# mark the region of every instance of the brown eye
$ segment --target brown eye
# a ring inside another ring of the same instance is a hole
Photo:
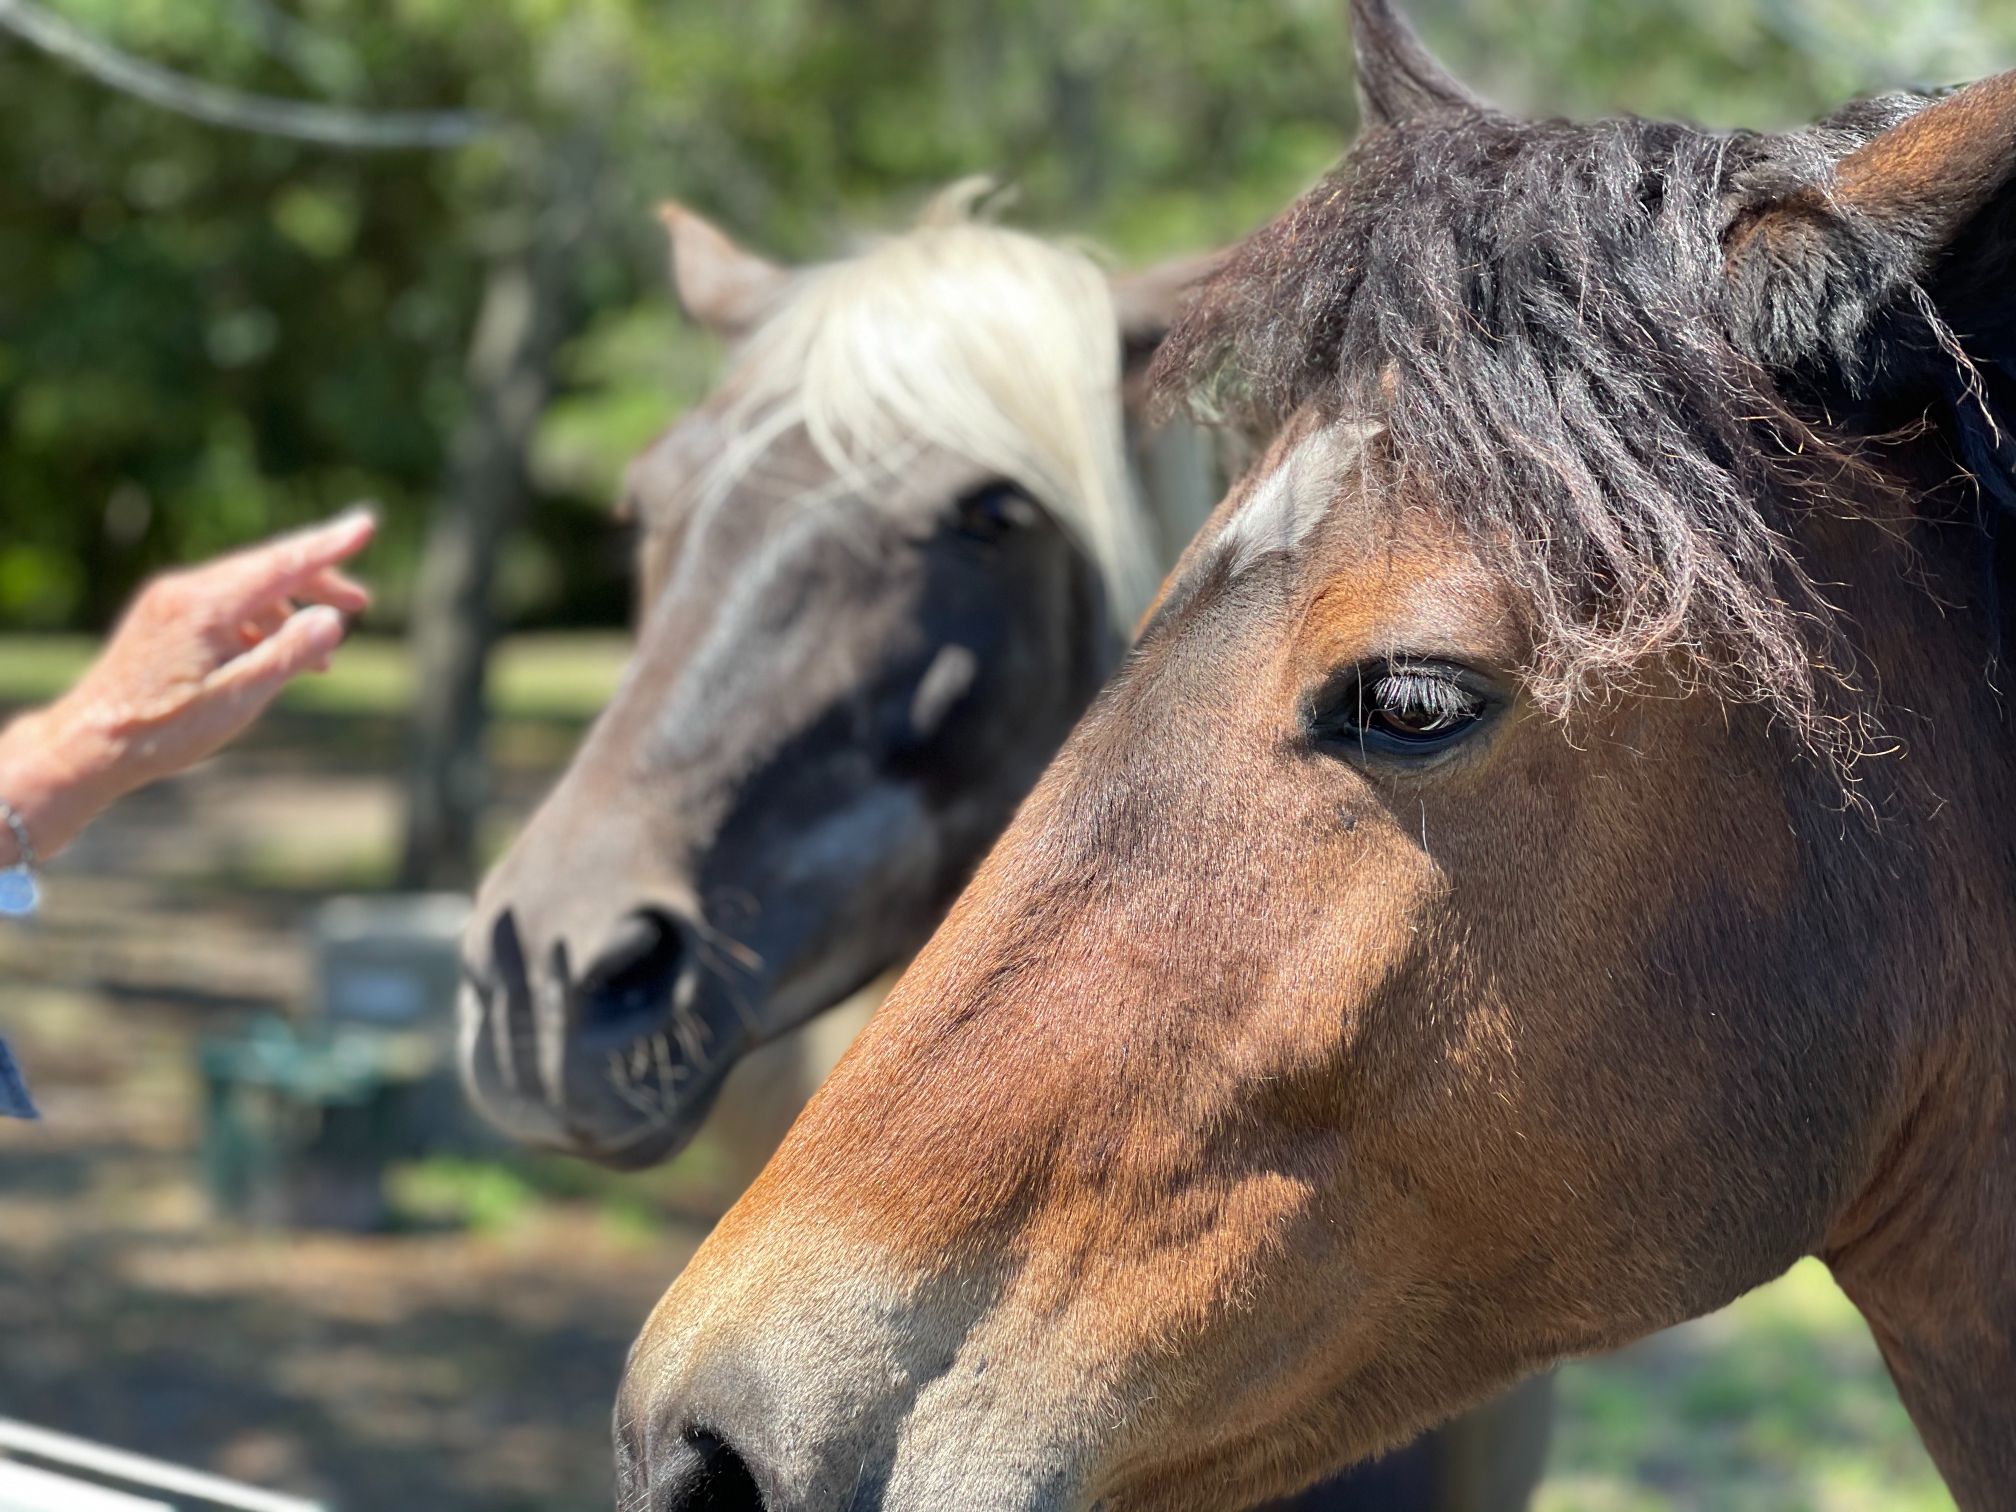
[[[1469,725],[1482,715],[1481,701],[1451,681],[1430,675],[1390,672],[1370,685],[1362,716],[1370,726],[1402,740],[1437,740]]]
[[[1312,733],[1325,745],[1343,747],[1346,753],[1415,758],[1444,750],[1474,731],[1492,709],[1492,700],[1475,674],[1452,664],[1432,662],[1391,662],[1356,669],[1312,719]]]

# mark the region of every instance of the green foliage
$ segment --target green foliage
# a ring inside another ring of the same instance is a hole
[[[487,1157],[436,1155],[394,1168],[387,1183],[393,1207],[403,1221],[419,1226],[451,1225],[495,1234],[528,1224],[561,1204],[598,1223],[609,1236],[646,1246],[662,1244],[672,1227],[695,1214],[717,1211],[727,1192],[722,1173],[726,1156],[711,1135],[705,1134],[674,1161],[644,1173],[616,1173],[569,1158],[514,1151]]]
[[[502,645],[492,665],[491,700],[499,721],[558,723],[576,730],[607,704],[619,679],[629,643],[620,635],[520,636]],[[350,640],[328,673],[298,680],[282,695],[283,713],[387,719],[397,718],[411,705],[416,677],[407,646],[389,638],[366,635]],[[0,661],[0,711],[46,703],[74,684],[94,655],[98,644],[87,636],[11,636]]]
[[[1029,222],[1091,232],[1129,260],[1226,240],[1271,214],[1337,154],[1352,124],[1341,0],[741,0],[56,0],[61,14],[132,53],[223,85],[367,109],[477,107],[514,124],[462,152],[359,154],[221,131],[114,94],[10,39],[0,39],[0,88],[10,128],[0,139],[0,627],[100,627],[143,573],[370,496],[384,503],[388,533],[372,564],[396,621],[463,395],[462,362],[486,259],[525,237],[550,182],[549,149],[563,141],[593,142],[597,231],[575,274],[585,318],[534,459],[540,506],[505,583],[521,620],[620,624],[626,612],[622,541],[605,507],[626,456],[705,386],[717,354],[678,320],[665,297],[654,198],[687,198],[759,246],[799,259],[828,253],[855,228],[889,223],[950,177],[990,169],[1018,185]],[[1792,121],[1877,84],[1963,77],[2016,57],[2016,13],[1996,0],[1415,0],[1411,7],[1448,60],[1492,95],[1529,108],[1687,114],[1717,123]]]
[[[386,1184],[394,1210],[406,1221],[417,1225],[452,1224],[490,1233],[507,1232],[536,1210],[541,1192],[525,1175],[505,1164],[441,1157],[410,1165],[392,1173]]]
[[[1569,1366],[1561,1374],[1554,1446],[1535,1512],[1942,1512],[1954,1507],[1900,1404],[1864,1322],[1818,1261],[1810,1261],[1709,1318],[1612,1355]]]

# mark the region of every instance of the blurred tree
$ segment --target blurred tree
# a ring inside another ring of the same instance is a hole
[[[536,154],[536,178],[491,254],[466,366],[468,405],[451,445],[445,487],[426,541],[411,631],[418,672],[400,883],[407,888],[465,887],[474,880],[478,824],[488,795],[482,740],[487,723],[486,668],[500,629],[495,586],[503,542],[518,528],[531,500],[530,461],[535,432],[551,397],[553,367],[580,314],[572,272],[592,227],[599,152],[592,137],[576,136],[561,149]]]
[[[672,321],[661,295],[654,197],[683,196],[781,253],[829,249],[843,226],[884,222],[952,176],[990,168],[1019,183],[1031,218],[1095,223],[1127,251],[1230,234],[1279,202],[1336,151],[1344,122],[1341,28],[1329,5],[1260,3],[1246,24],[1199,0],[1075,13],[1057,0],[764,0],[724,7],[707,0],[504,0],[479,8],[432,0],[203,0],[44,0],[78,28],[148,62],[232,88],[384,111],[401,106],[482,109],[529,124],[527,135],[438,158],[349,155],[308,143],[231,135],[117,95],[21,46],[0,38],[0,91],[12,107],[0,178],[0,624],[96,624],[150,568],[363,492],[383,498],[392,523],[390,619],[406,615],[426,512],[469,395],[462,370],[490,259],[541,184],[526,143],[584,134],[601,144],[590,234],[569,274],[582,317],[552,376],[568,422],[534,471],[531,528],[539,549],[504,553],[513,618],[620,620],[613,552],[585,526],[624,453],[690,391],[712,353]],[[1246,77],[1226,64],[1243,42]]]
[[[512,237],[511,249],[492,260],[468,365],[469,406],[451,449],[447,488],[430,531],[414,625],[419,674],[402,880],[409,886],[466,884],[474,861],[474,830],[483,796],[479,744],[484,722],[483,683],[496,628],[492,593],[498,544],[523,510],[531,437],[549,394],[548,371],[571,318],[570,266],[588,221],[584,212],[593,165],[579,151],[557,158],[532,150],[546,171],[518,215],[542,229]],[[481,117],[466,113],[373,113],[248,94],[195,80],[118,51],[28,0],[0,0],[0,25],[114,90],[211,125],[350,149],[459,148],[499,129]],[[283,45],[296,57],[314,57],[312,34],[284,14],[264,8],[252,13],[270,52]]]

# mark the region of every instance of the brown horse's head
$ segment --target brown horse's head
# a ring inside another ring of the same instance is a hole
[[[1155,569],[1129,466],[1121,404],[1126,356],[1150,352],[1187,277],[1175,267],[1112,283],[1084,256],[970,217],[963,186],[913,229],[847,261],[790,273],[744,251],[690,212],[670,208],[676,282],[687,311],[736,345],[723,387],[662,437],[630,469],[628,505],[641,531],[639,646],[619,693],[515,846],[487,879],[468,940],[462,1035],[465,1075],[480,1105],[516,1135],[620,1165],[648,1164],[683,1145],[741,1054],[824,1009],[914,951],[1059,745],[1113,660],[1120,617],[1136,613]]]
[[[1359,5],[1369,129],[1339,172],[1233,258],[1163,353],[1169,377],[1282,420],[1277,440],[1179,565],[1141,642],[871,1026],[657,1311],[634,1353],[617,1415],[627,1509],[1204,1509],[1243,1505],[1397,1441],[1551,1360],[1612,1345],[1717,1306],[1811,1251],[1827,1256],[1871,1315],[1938,1458],[1970,1507],[2003,1506],[2016,1466],[2016,1287],[2010,1278],[2016,770],[1992,682],[1999,513],[2011,494],[2016,75],[1938,101],[1892,96],[1788,136],[1724,135],[1641,121],[1523,123],[1483,109],[1447,83],[1377,3]]]

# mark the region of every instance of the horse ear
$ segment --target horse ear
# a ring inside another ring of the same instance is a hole
[[[2016,69],[1957,90],[1882,133],[1836,165],[1832,198],[1901,243],[1915,262],[1913,276],[1926,275],[1954,245],[1962,232],[2016,176]]]
[[[1130,362],[1150,356],[1169,331],[1192,291],[1221,267],[1229,255],[1225,249],[1179,257],[1111,280],[1110,287],[1122,337]]]
[[[1350,0],[1350,19],[1360,116],[1367,126],[1375,127],[1447,113],[1484,110],[1485,106],[1433,57],[1410,26],[1394,10],[1390,0]]]
[[[681,204],[667,200],[657,211],[670,236],[671,282],[682,307],[698,325],[728,340],[744,335],[773,308],[791,277],[789,271],[742,247],[713,223]]]
[[[1723,235],[1724,255],[1745,345],[1774,368],[1790,369],[1816,362],[1846,377],[1854,390],[1897,368],[1902,353],[1870,345],[1884,309],[1916,287],[1950,329],[1968,333],[1970,351],[1993,339],[1999,346],[2016,322],[2016,302],[2008,275],[2016,211],[2016,70],[1969,86],[1898,117],[1896,98],[1871,103],[1890,112],[1884,128],[1834,163],[1828,182],[1770,190],[1742,208]]]

